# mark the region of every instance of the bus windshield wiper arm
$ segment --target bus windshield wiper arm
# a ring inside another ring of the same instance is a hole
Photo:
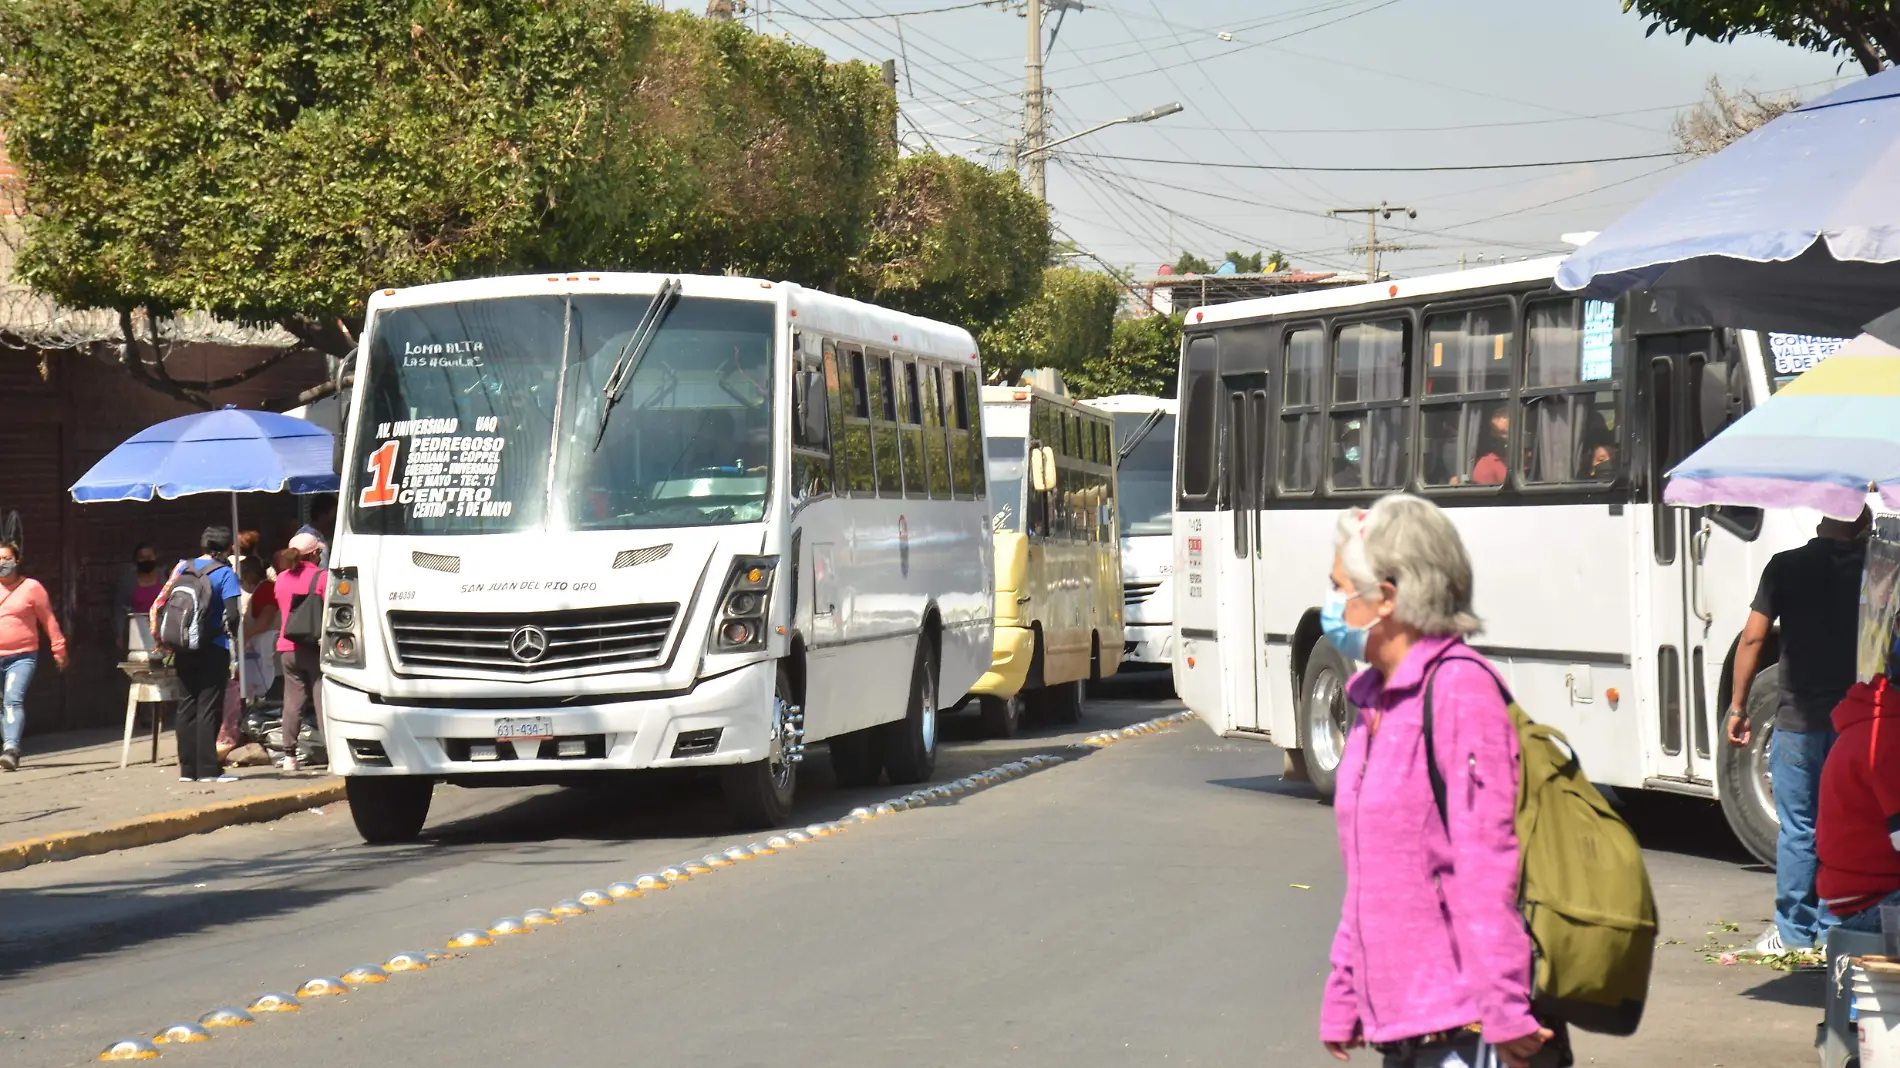
[[[1156,409],[1134,430],[1118,452],[1118,462],[1126,460],[1154,429],[1165,416],[1164,410]]]
[[[682,288],[678,279],[668,278],[663,282],[617,358],[602,389],[605,401],[593,447],[596,452],[604,438],[610,415],[650,347],[670,309],[676,302]]]

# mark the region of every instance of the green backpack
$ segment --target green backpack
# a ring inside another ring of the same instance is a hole
[[[1561,731],[1533,722],[1488,664],[1470,657],[1448,657],[1480,663],[1499,686],[1516,729],[1520,750],[1515,829],[1520,851],[1519,906],[1533,946],[1533,1011],[1546,1022],[1562,1021],[1588,1031],[1627,1036],[1635,1032],[1643,1015],[1658,928],[1657,910],[1639,846],[1632,831],[1584,775],[1580,762]],[[1436,667],[1425,684],[1423,727],[1431,786],[1442,821],[1446,816],[1446,790],[1434,749],[1432,697]]]

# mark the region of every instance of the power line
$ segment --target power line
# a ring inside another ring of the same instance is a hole
[[[776,13],[815,22],[846,22],[901,18],[966,10],[981,7],[999,6],[1004,0],[973,0],[965,3],[935,8],[888,13],[814,16],[780,7]]]
[[[1080,152],[1064,152],[1064,154],[1091,158],[1201,168],[1250,170],[1276,172],[1365,173],[1417,173],[1510,170],[1534,168],[1575,166],[1677,157],[1678,153],[1664,152],[1569,160],[1505,163],[1411,166],[1301,166],[1224,162],[1212,162]]]

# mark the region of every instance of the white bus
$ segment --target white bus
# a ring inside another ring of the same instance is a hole
[[[961,696],[989,665],[991,645],[990,545],[975,344],[964,330],[786,284],[730,277],[568,274],[464,281],[377,292],[371,299],[357,364],[323,651],[326,734],[360,831],[370,841],[406,840],[420,832],[435,780],[476,786],[575,781],[632,768],[715,769],[741,822],[772,825],[788,815],[806,742],[826,740],[841,783],[921,782],[933,773],[941,695]]]
[[[1120,531],[1125,609],[1123,665],[1136,669],[1167,669],[1172,661],[1173,634],[1172,537],[1174,455],[1177,403],[1174,399],[1134,395],[1119,395],[1085,401],[1091,406],[1114,415],[1119,452]]]
[[[1742,843],[1772,862],[1776,825],[1759,726],[1752,747],[1737,751],[1722,738],[1735,646],[1766,559],[1809,538],[1817,513],[1674,507],[1661,502],[1665,471],[1788,379],[1764,366],[1765,334],[1670,327],[1640,294],[1606,305],[1553,289],[1554,258],[1407,280],[1211,306],[1188,313],[1182,354],[1174,538],[1177,691],[1219,730],[1260,736],[1289,750],[1289,768],[1329,795],[1352,712],[1341,691],[1351,666],[1319,634],[1337,513],[1403,489],[1445,506],[1467,544],[1476,570],[1476,609],[1486,626],[1474,644],[1498,665],[1527,711],[1566,732],[1593,778],[1613,786],[1719,798]],[[1776,686],[1755,685],[1751,697],[1759,724],[1771,722]]]

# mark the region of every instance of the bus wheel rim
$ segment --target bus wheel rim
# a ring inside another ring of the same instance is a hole
[[[1760,732],[1746,751],[1750,766],[1745,779],[1752,801],[1775,825],[1779,826],[1778,812],[1774,803],[1771,768],[1768,757],[1773,728],[1769,727]]]
[[[926,754],[933,752],[936,738],[937,713],[934,683],[926,672],[922,682],[920,696],[922,747]]]
[[[1308,759],[1315,761],[1323,768],[1330,771],[1339,765],[1344,749],[1344,732],[1343,685],[1337,673],[1329,668],[1321,668],[1307,703],[1308,729],[1307,733]]]

